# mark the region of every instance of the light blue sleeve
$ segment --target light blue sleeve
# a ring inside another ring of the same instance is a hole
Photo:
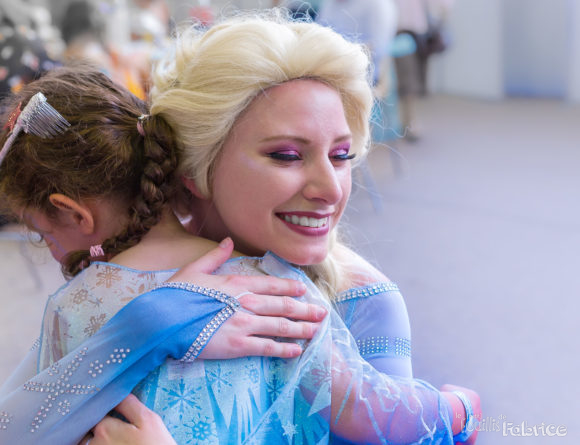
[[[166,287],[149,292],[133,300],[122,309],[98,332],[69,354],[40,373],[14,388],[14,382],[0,392],[0,443],[25,445],[30,444],[75,444],[108,412],[127,396],[140,380],[169,357],[189,361],[194,359],[221,324],[230,317],[239,305],[238,301],[217,292],[196,291]],[[10,380],[17,383],[24,380],[16,376]]]
[[[411,350],[411,336],[409,318],[404,300],[395,283],[385,282],[350,289],[339,294],[335,301],[336,310],[355,339],[361,356],[376,369],[390,375],[406,377],[412,377]]]

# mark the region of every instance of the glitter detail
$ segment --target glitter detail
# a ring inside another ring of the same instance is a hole
[[[51,412],[55,407],[58,413],[65,415],[69,413],[71,404],[68,398],[62,398],[66,395],[81,395],[90,394],[98,391],[98,388],[94,385],[69,384],[69,380],[78,369],[87,353],[87,348],[84,348],[76,354],[71,362],[65,366],[59,366],[58,362],[54,364],[49,368],[48,373],[51,376],[56,376],[56,380],[45,383],[31,381],[24,384],[23,387],[26,391],[47,393],[47,395],[31,423],[31,432],[33,433],[39,429],[43,421]]]
[[[361,356],[365,357],[376,354],[386,354],[397,355],[403,357],[411,357],[411,343],[409,339],[397,337],[391,339],[386,336],[373,336],[358,340],[356,342],[360,352]]]
[[[4,411],[0,411],[0,431],[2,430],[6,430],[8,427],[13,417],[11,415]]]
[[[98,375],[102,374],[104,367],[113,364],[121,364],[132,350],[129,348],[115,348],[108,358],[103,363],[99,359],[92,361],[89,365],[88,374],[93,378],[99,377]]]
[[[337,303],[357,298],[365,298],[382,293],[392,291],[399,291],[398,287],[395,283],[389,282],[387,283],[379,283],[371,285],[350,289],[343,292],[339,293],[333,301]]]

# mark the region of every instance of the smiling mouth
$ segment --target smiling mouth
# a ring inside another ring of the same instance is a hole
[[[304,216],[292,215],[280,215],[281,218],[288,223],[304,227],[313,228],[320,228],[326,226],[328,223],[329,217],[317,218]]]

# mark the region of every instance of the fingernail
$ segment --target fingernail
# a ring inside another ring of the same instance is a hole
[[[291,353],[293,357],[296,357],[302,354],[302,349],[300,345],[296,344],[295,345],[292,349],[292,351]]]
[[[297,295],[301,295],[306,292],[307,288],[305,284],[301,282],[297,282]]]
[[[220,242],[219,247],[224,249],[229,247],[232,241],[230,237],[228,237],[226,238]]]
[[[327,312],[326,309],[322,308],[323,307],[318,307],[316,311],[316,314],[317,318],[321,320],[322,319],[326,316]]]

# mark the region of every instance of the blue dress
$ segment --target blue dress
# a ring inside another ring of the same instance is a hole
[[[248,357],[232,360],[202,360],[182,359],[176,354],[166,360],[160,360],[157,369],[149,368],[134,392],[141,400],[160,415],[178,444],[215,443],[276,443],[313,444],[344,440],[360,443],[452,443],[447,408],[439,393],[426,383],[411,378],[409,324],[403,300],[393,283],[381,283],[349,290],[338,295],[333,310],[303,273],[270,253],[262,258],[242,258],[231,260],[219,269],[219,273],[236,274],[267,274],[303,280],[308,286],[307,301],[328,306],[330,313],[313,339],[306,344],[302,356],[291,360],[262,357]],[[137,271],[106,263],[96,263],[55,294],[47,305],[38,361],[41,369],[66,357],[102,332],[101,326],[110,326],[121,313],[143,297],[128,302],[131,298],[148,291],[169,277],[174,271],[149,272]],[[113,363],[92,360],[88,368],[89,379],[100,378],[113,368]],[[72,416],[60,405],[54,404],[47,412],[49,418],[59,415],[66,419]],[[161,289],[150,293],[173,295],[177,289]],[[105,380],[98,393],[113,392]],[[125,346],[110,356],[124,359]],[[177,299],[170,306],[177,312],[183,312]],[[372,365],[361,359],[358,349]],[[233,307],[234,303],[230,302],[221,309]],[[86,385],[86,377],[77,382]]]

